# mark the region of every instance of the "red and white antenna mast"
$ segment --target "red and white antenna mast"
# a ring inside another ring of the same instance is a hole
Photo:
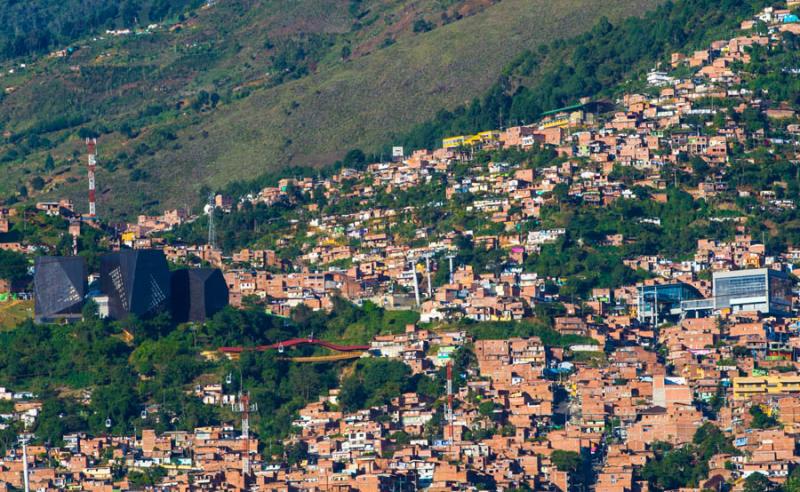
[[[251,470],[250,461],[249,419],[249,415],[250,411],[257,411],[257,404],[250,404],[249,393],[244,392],[239,394],[239,403],[238,410],[242,413],[241,422],[241,431],[244,448],[242,456],[242,473],[245,478],[250,475]]]
[[[242,415],[242,438],[244,441],[245,448],[242,461],[242,472],[246,477],[250,473],[249,450],[249,395],[245,393],[241,395]]]
[[[446,367],[447,383],[447,410],[446,414],[450,437],[449,441],[451,445],[454,443],[454,438],[453,419],[454,415],[453,404],[453,396],[452,373],[452,363],[449,361]]]
[[[88,173],[87,171],[89,188],[88,192],[89,204],[89,219],[96,219],[96,184],[95,180],[96,160],[96,138],[87,138],[86,140],[88,156]]]

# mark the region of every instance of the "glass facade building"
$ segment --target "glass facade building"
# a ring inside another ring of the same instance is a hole
[[[681,305],[686,301],[701,299],[701,294],[692,286],[682,282],[672,282],[674,283],[651,285],[638,285],[637,316],[640,322],[648,322],[655,323],[679,318],[682,312]]]
[[[713,292],[715,303],[715,309],[720,310],[727,309],[733,312],[746,311],[754,311],[776,315],[790,315],[792,311],[792,282],[787,274],[773,269],[763,268],[761,269],[742,270],[723,272],[715,272],[713,276]]]
[[[75,321],[81,319],[84,302],[87,291],[87,267],[85,259],[77,256],[69,257],[40,256],[36,258],[34,278],[34,315],[36,323],[46,323],[58,321]]]

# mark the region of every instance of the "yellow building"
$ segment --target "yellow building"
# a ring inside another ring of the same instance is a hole
[[[464,145],[465,139],[468,137],[462,136],[456,136],[454,137],[450,137],[443,139],[443,148],[447,150],[457,148]]]
[[[500,136],[500,132],[495,130],[488,131],[484,131],[472,136],[477,139],[480,143],[493,143],[498,141]]]
[[[132,231],[126,231],[121,234],[121,242],[126,245],[132,247],[134,242],[136,238],[136,234]]]
[[[499,142],[500,132],[496,130],[490,130],[471,135],[466,135],[450,137],[443,139],[443,148],[447,150],[458,148],[458,147],[475,146],[491,143]]]
[[[751,376],[747,377],[737,377],[733,378],[733,387],[734,399],[747,399],[755,395],[774,394],[800,393],[800,376]]]
[[[570,126],[570,119],[568,115],[564,114],[560,115],[555,116],[557,117],[547,119],[542,121],[540,125],[540,129],[559,128],[564,128]]]

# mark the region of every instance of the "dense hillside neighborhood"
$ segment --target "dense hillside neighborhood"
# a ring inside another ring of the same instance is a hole
[[[800,291],[797,278],[800,261],[800,64],[800,1],[765,7],[728,34],[698,49],[674,52],[644,75],[544,113],[533,123],[442,137],[435,149],[393,147],[391,155],[369,156],[356,149],[325,170],[297,168],[202,191],[201,203],[123,222],[106,219],[94,200],[94,159],[102,161],[103,138],[89,135],[90,214],[68,198],[0,207],[0,461],[0,490],[256,490],[263,491],[530,490],[619,492],[800,490]]]

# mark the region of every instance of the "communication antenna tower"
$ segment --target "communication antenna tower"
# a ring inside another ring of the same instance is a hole
[[[452,372],[452,362],[448,362],[446,367],[447,383],[447,406],[446,415],[450,437],[449,441],[451,445],[454,441],[454,436],[453,419],[454,415],[453,404],[453,395]]]
[[[213,192],[208,195],[208,234],[207,243],[209,247],[213,249],[216,243],[216,233],[214,221],[215,200],[215,196]]]
[[[250,452],[249,429],[249,413],[252,411],[257,411],[257,404],[251,404],[249,398],[249,393],[239,393],[239,403],[237,409],[242,415],[241,421],[242,431],[241,437],[244,447],[242,458],[242,473],[246,478],[250,473]]]
[[[96,161],[96,138],[87,138],[86,140],[88,160],[88,166],[87,170],[88,184],[89,217],[91,219],[96,219],[96,183],[95,179]]]

